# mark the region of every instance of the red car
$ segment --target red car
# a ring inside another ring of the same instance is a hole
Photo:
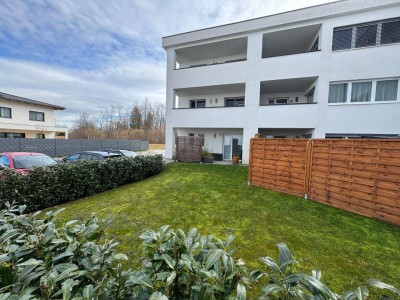
[[[32,152],[6,152],[4,153],[0,153],[0,170],[7,168],[13,169],[18,172],[25,173],[27,169],[34,167],[46,166],[58,163],[53,159],[45,154]]]

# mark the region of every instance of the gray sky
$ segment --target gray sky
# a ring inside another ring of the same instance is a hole
[[[0,91],[66,107],[65,111],[57,112],[57,123],[72,126],[74,120],[82,111],[93,115],[113,105],[131,106],[135,101],[142,102],[146,97],[151,101],[165,102],[165,71],[166,56],[161,44],[161,37],[213,26],[225,24],[334,1],[332,0],[201,0],[194,1],[182,0],[56,0],[13,1],[1,0],[0,8]]]

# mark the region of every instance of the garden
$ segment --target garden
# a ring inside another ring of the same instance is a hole
[[[47,259],[54,252],[60,255],[60,251],[71,253],[46,262],[44,266],[31,254],[26,254],[32,261],[16,268],[53,266],[57,262],[65,264],[53,273],[55,283],[51,285],[40,279],[47,289],[48,300],[69,293],[71,299],[80,292],[80,297],[95,295],[96,291],[113,298],[110,293],[117,293],[119,298],[144,297],[182,299],[190,295],[197,299],[225,298],[229,295],[238,299],[253,298],[264,295],[264,299],[343,299],[329,292],[333,291],[346,299],[367,299],[366,289],[357,287],[362,286],[369,288],[370,299],[379,299],[380,295],[386,294],[395,299],[397,290],[379,290],[371,285],[391,288],[368,280],[375,279],[399,287],[400,277],[400,228],[395,226],[340,210],[307,200],[247,185],[247,167],[199,164],[172,163],[162,173],[154,172],[151,177],[143,176],[143,180],[129,184],[67,203],[63,202],[47,210],[48,217],[38,214],[37,218],[53,218],[49,210],[65,209],[56,216],[52,239],[57,240],[49,244],[60,246],[45,250]],[[108,255],[102,265],[107,275],[103,285],[96,264],[86,264],[89,253],[101,257],[102,250]],[[9,220],[5,222],[6,217],[2,217],[2,228],[20,228],[23,223]],[[85,258],[77,262],[77,250],[71,243],[79,243],[80,247],[99,250],[83,250]],[[5,232],[2,236],[3,249],[6,243],[18,243],[16,237],[4,242]],[[105,227],[99,225],[97,218],[108,223]],[[76,220],[84,223],[77,228],[79,223],[67,223]],[[64,235],[71,231],[71,241]],[[63,280],[56,280],[64,271]],[[37,236],[41,234],[31,232],[29,236]],[[66,290],[57,293],[55,287]],[[125,254],[113,256],[115,251]],[[36,245],[33,239],[27,245]],[[66,264],[72,264],[69,272]]]

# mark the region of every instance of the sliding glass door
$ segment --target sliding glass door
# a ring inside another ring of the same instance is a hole
[[[242,156],[242,149],[243,139],[242,135],[224,135],[223,142],[223,159],[226,160],[231,160],[233,156],[239,156],[241,160]]]

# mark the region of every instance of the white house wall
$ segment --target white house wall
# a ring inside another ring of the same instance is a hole
[[[348,0],[263,18],[163,38],[163,44],[167,52],[167,96],[166,158],[172,157],[174,144],[174,128],[236,128],[243,131],[243,162],[248,163],[248,141],[261,128],[287,129],[306,128],[312,130],[314,138],[324,138],[327,133],[358,134],[400,134],[400,99],[393,103],[373,103],[332,105],[328,104],[329,82],[400,77],[400,44],[394,44],[339,51],[332,51],[333,28],[337,27],[391,18],[400,17],[400,2],[392,0],[373,1]],[[174,54],[175,48],[190,46],[203,40],[209,42],[228,37],[235,38],[235,31],[238,36],[248,35],[247,61],[237,62],[178,70],[174,70]],[[245,83],[245,107],[218,108],[212,109],[174,109],[174,89],[230,84]],[[322,24],[320,38],[320,51],[261,59],[263,33],[314,24]],[[260,106],[260,82],[303,77],[318,77],[314,96],[318,104],[280,105]]]
[[[62,127],[57,127],[53,108],[45,106],[36,105],[6,100],[0,98],[0,107],[4,107],[11,108],[11,118],[0,118],[0,132],[6,132],[25,133],[25,138],[35,138],[37,133],[44,133],[47,138],[55,138],[55,132],[63,132],[67,135],[67,129]],[[45,122],[29,120],[29,111],[42,112],[45,114]]]
[[[216,129],[204,128],[182,128],[176,130],[176,136],[188,136],[189,133],[192,133],[196,135],[200,134],[204,134],[204,145],[210,152],[222,154],[223,152],[223,139],[224,135],[242,135],[242,130],[240,129],[214,128]]]

